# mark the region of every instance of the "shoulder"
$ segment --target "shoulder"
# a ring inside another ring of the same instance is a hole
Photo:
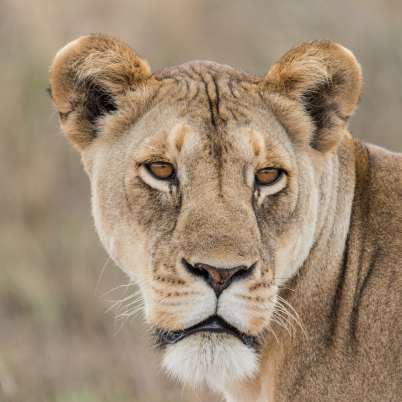
[[[402,154],[390,151],[378,146],[370,144],[365,144],[355,140],[356,181],[355,199],[361,207],[364,203],[367,208],[367,213],[375,216],[383,222],[393,219],[402,219]],[[402,236],[402,225],[399,229]]]
[[[376,341],[381,350],[378,354],[378,359],[382,359],[386,348],[391,356],[393,349],[380,342],[387,342],[391,339],[401,339],[400,307],[402,292],[402,271],[401,267],[402,247],[402,154],[391,152],[380,147],[369,144],[363,144],[356,141],[356,186],[349,240],[350,251],[356,258],[350,260],[350,268],[354,273],[354,305],[359,312],[356,324],[357,338],[372,348]]]
[[[376,219],[383,229],[391,235],[398,235],[402,248],[402,154],[389,151],[383,148],[369,144],[366,145],[368,158],[367,165],[369,206]],[[386,223],[388,228],[383,227]]]

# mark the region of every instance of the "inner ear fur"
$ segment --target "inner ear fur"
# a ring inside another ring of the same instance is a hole
[[[309,139],[312,147],[324,152],[330,150],[339,142],[348,120],[355,110],[361,94],[362,86],[362,75],[361,68],[351,51],[336,43],[328,41],[315,41],[317,42],[304,43],[292,49],[283,56],[279,62],[273,65],[266,75],[264,82],[269,91],[278,93],[301,104],[304,110],[310,118],[314,128]]]
[[[66,135],[75,146],[80,150],[84,148],[97,136],[97,129],[96,122],[100,117],[117,110],[119,97],[151,76],[151,71],[146,61],[141,59],[124,42],[104,35],[95,34],[81,37],[69,43],[57,53],[51,65],[49,78],[51,96],[59,113],[61,126]]]

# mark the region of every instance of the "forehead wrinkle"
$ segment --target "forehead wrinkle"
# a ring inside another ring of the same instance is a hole
[[[257,95],[257,86],[261,78],[239,71],[229,66],[207,61],[197,61],[187,63],[174,67],[164,69],[154,74],[155,78],[171,89],[158,99],[162,102],[176,102],[184,115],[200,118],[211,126],[225,124],[228,120],[244,121],[248,119],[246,109],[260,99]]]

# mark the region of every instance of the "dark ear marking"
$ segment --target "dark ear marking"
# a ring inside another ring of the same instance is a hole
[[[336,103],[330,100],[334,92],[332,84],[328,82],[319,83],[318,87],[306,92],[300,97],[305,110],[310,116],[312,120],[314,129],[310,141],[311,146],[316,149],[319,147],[319,143],[317,134],[325,128],[329,130],[336,126],[335,120],[339,114],[339,110]]]
[[[308,91],[301,96],[301,100],[305,110],[311,117],[315,127],[316,131],[317,131],[330,124],[329,109],[336,109],[336,105],[328,105],[328,99],[331,89],[330,83],[321,83],[318,87]]]
[[[336,88],[340,85],[342,85],[342,77],[333,77],[332,79],[320,83],[314,88],[308,90],[301,95],[301,100],[307,113],[310,115],[317,131],[323,129],[324,127],[331,128],[331,121],[333,114],[340,118],[345,122],[348,120],[349,116],[342,116],[337,103],[333,99],[336,94]]]
[[[101,86],[92,84],[85,90],[86,94],[84,97],[85,100],[83,105],[84,107],[84,116],[91,124],[95,124],[98,119],[103,116],[117,110],[116,103],[112,95],[103,88]]]

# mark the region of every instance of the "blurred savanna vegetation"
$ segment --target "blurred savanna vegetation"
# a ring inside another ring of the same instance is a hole
[[[127,320],[115,319],[119,305],[107,313],[111,303],[134,290],[124,286],[128,281],[108,259],[96,236],[90,215],[88,182],[81,168],[78,155],[70,148],[60,132],[56,115],[46,92],[48,67],[56,51],[70,40],[89,32],[104,32],[124,39],[157,69],[193,59],[209,59],[233,65],[250,72],[261,74],[290,47],[303,40],[330,39],[343,43],[354,51],[362,65],[365,76],[365,91],[359,109],[351,124],[352,132],[360,138],[402,151],[402,2],[389,0],[286,1],[194,0],[121,0],[117,1],[95,0],[68,1],[44,0],[0,0],[0,307],[0,402],[147,402],[212,401],[214,397],[203,391],[194,392],[178,386],[163,376],[140,316]]]

